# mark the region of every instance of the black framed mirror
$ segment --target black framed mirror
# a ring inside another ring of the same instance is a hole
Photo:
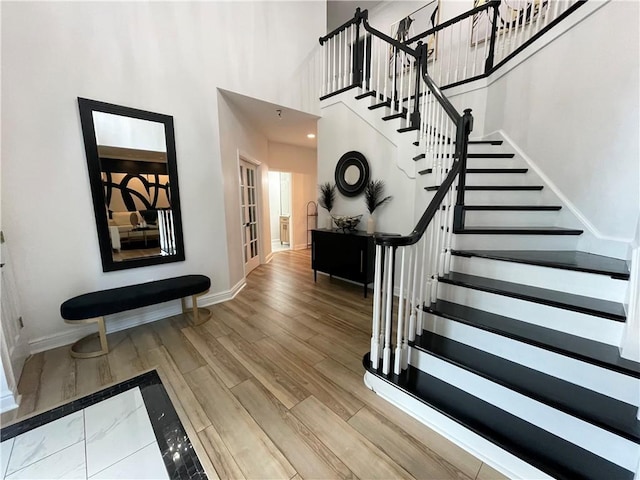
[[[335,182],[339,192],[348,197],[358,196],[364,190],[369,180],[369,166],[367,161],[362,153],[355,151],[351,151],[344,154],[339,160],[336,166],[335,173]]]
[[[179,195],[173,117],[165,115],[82,98],[78,98],[79,108],[103,270],[105,272],[180,261],[185,260]]]

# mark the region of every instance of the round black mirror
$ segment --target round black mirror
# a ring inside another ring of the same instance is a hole
[[[356,151],[351,151],[344,154],[339,160],[336,166],[335,173],[335,181],[338,191],[345,196],[350,197],[359,195],[365,188],[369,180],[369,165],[364,155]]]

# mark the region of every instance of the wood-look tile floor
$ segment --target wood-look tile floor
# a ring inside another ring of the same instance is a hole
[[[362,288],[321,275],[314,285],[308,250],[277,253],[269,264],[258,267],[247,277],[247,285],[233,300],[212,306],[213,318],[201,326],[192,327],[187,317],[180,315],[109,335],[110,354],[92,359],[72,359],[66,346],[34,355],[26,363],[19,386],[22,401],[19,409],[1,418],[5,424],[129,378],[151,368],[157,368],[196,449],[211,478],[299,479],[368,478],[481,479],[504,478],[501,474],[374,394],[363,385],[362,356],[369,350],[371,299],[362,298]]]

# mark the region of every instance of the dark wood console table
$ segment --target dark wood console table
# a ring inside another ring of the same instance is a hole
[[[317,270],[331,275],[364,284],[364,296],[367,297],[367,286],[374,281],[374,267],[375,251],[374,236],[363,231],[350,231],[322,229],[312,229],[312,268],[314,272],[314,282],[317,278]]]

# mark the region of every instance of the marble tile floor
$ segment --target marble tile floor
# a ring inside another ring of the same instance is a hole
[[[201,466],[156,373],[149,372],[121,384],[7,427],[2,430],[0,449],[0,479],[141,479],[206,478]],[[143,387],[134,385],[138,379]]]

